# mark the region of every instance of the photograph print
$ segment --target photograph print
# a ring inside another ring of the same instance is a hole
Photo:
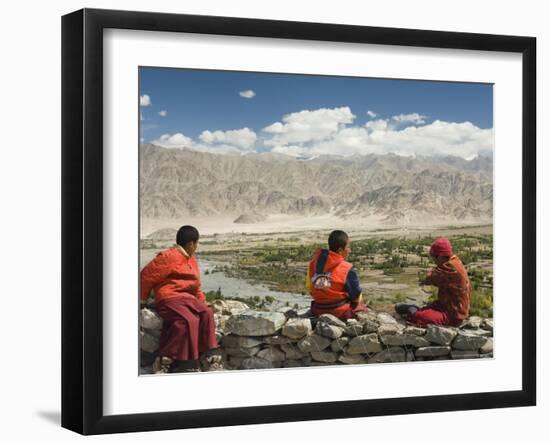
[[[493,358],[493,84],[477,83],[149,67],[139,67],[139,190],[140,231],[139,296],[140,375],[246,370],[293,370],[310,367],[401,363],[409,365],[438,360]]]

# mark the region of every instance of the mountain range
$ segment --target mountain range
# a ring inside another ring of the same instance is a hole
[[[491,156],[479,156],[471,160],[452,156],[430,157],[406,157],[393,154],[340,157],[330,156],[302,159],[274,153],[218,154],[185,149],[169,149],[143,143],[140,147],[140,208],[142,217],[152,219],[174,219],[182,217],[228,215],[234,216],[236,223],[258,223],[275,214],[309,216],[329,213],[341,218],[370,217],[389,224],[423,223],[427,221],[470,222],[492,222],[493,178],[493,160]]]

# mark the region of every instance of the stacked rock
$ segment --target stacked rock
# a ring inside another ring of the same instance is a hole
[[[420,361],[493,357],[493,320],[471,317],[458,327],[430,325],[425,328],[407,325],[402,319],[383,312],[370,311],[358,314],[357,318],[343,321],[330,314],[324,314],[317,318],[310,317],[308,312],[299,312],[288,308],[278,311],[262,311],[252,310],[242,303],[238,305],[224,301],[213,306],[224,369],[257,369],[354,364]],[[156,334],[162,323],[142,321],[142,350],[153,353]],[[151,313],[144,313],[141,317],[149,319]]]
[[[226,323],[221,344],[229,369],[247,369],[354,364],[398,362],[493,357],[492,320],[473,317],[459,327],[430,325],[426,328],[407,325],[404,321],[385,313],[370,312],[359,314],[357,318],[343,321],[329,314],[322,315],[318,318],[285,315],[277,312],[262,312],[249,310],[230,317]]]
[[[156,352],[159,346],[159,340],[163,322],[159,315],[154,310],[147,308],[142,308],[140,311],[139,321],[140,329],[140,373],[152,373],[152,366],[156,356]]]

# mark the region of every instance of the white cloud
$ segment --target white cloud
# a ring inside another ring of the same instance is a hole
[[[166,110],[162,110],[158,112],[159,116],[164,117],[168,116],[167,115],[167,111]]]
[[[482,129],[469,122],[451,122],[436,120],[429,124],[425,124],[425,116],[416,113],[396,115],[387,119],[372,119],[363,126],[352,125],[355,118],[349,107],[331,109],[306,110],[285,115],[282,119],[263,129],[263,137],[259,139],[254,131],[248,128],[229,130],[203,131],[196,141],[180,133],[172,134],[165,134],[151,143],[170,148],[190,148],[196,150],[217,153],[245,153],[254,152],[256,147],[265,148],[273,152],[294,156],[312,157],[325,154],[329,155],[380,154],[394,153],[398,155],[454,155],[469,159],[481,153],[493,152],[493,128]]]
[[[425,124],[425,116],[415,113],[397,115],[389,119],[378,119],[369,121],[362,127],[341,123],[353,121],[352,117],[337,119],[337,125],[333,120],[326,118],[327,113],[317,113],[317,111],[304,111],[300,113],[290,114],[283,119],[283,123],[277,122],[263,130],[272,138],[265,139],[264,144],[272,147],[271,151],[294,156],[339,155],[365,154],[374,153],[379,154],[394,153],[400,155],[454,155],[469,159],[482,152],[492,152],[493,144],[493,130],[480,128],[469,122],[456,123],[437,120],[429,124]],[[414,124],[403,128],[403,123]]]
[[[146,94],[140,96],[140,106],[143,107],[149,106],[152,104],[150,96]]]
[[[243,129],[224,131],[204,131],[199,135],[200,142],[194,140],[181,133],[169,134],[165,134],[150,143],[166,148],[185,148],[199,151],[217,153],[235,153],[254,152],[254,147],[256,139],[256,134],[248,128],[241,128]]]
[[[371,138],[372,145],[385,152],[393,152],[403,155],[453,155],[465,158],[471,158],[484,151],[493,151],[493,129],[482,129],[469,122],[456,123],[437,120],[430,124],[422,126],[413,126],[397,131],[389,131],[382,134],[377,138]]]
[[[268,146],[284,146],[289,144],[304,143],[323,140],[336,133],[346,125],[352,123],[355,118],[349,107],[340,107],[331,109],[323,108],[315,110],[305,110],[285,115],[282,119],[282,122],[276,122],[262,129],[269,136],[264,143]]]
[[[254,97],[255,97],[256,93],[252,90],[247,90],[243,91],[241,91],[240,90],[239,95],[244,98],[250,99]]]
[[[174,134],[167,134],[161,135],[161,137],[157,139],[152,141],[151,143],[162,147],[169,148],[189,148],[193,146],[193,141],[191,138],[187,137],[181,133],[176,133]]]
[[[200,140],[208,145],[223,144],[233,146],[245,150],[253,148],[257,138],[255,132],[246,127],[245,128],[225,131],[218,130],[213,132],[206,130],[201,133],[199,137]]]
[[[369,110],[367,111],[367,115],[369,118],[373,118],[377,117],[378,114],[372,111],[373,110]]]
[[[469,122],[456,123],[437,120],[430,124],[421,126],[412,126],[399,130],[389,126],[385,129],[381,126],[376,130],[363,132],[346,130],[340,132],[333,139],[312,147],[312,154],[330,153],[359,154],[375,153],[382,154],[393,153],[406,156],[415,155],[453,155],[469,159],[476,156],[481,152],[492,152],[493,144],[493,129],[482,129]]]
[[[398,123],[403,123],[424,124],[425,122],[425,118],[428,116],[417,114],[419,113],[411,113],[409,114],[401,114],[393,116],[392,115],[392,120]]]
[[[142,137],[140,139],[141,144],[142,143],[146,140]]]
[[[301,155],[337,155],[344,156],[356,154],[365,154],[369,152],[369,135],[367,130],[363,127],[347,127],[337,132],[330,138],[311,145],[308,150],[308,154],[304,153]]]
[[[373,131],[386,131],[388,128],[388,120],[382,119],[378,119],[376,120],[372,120],[366,123],[365,126],[368,130]]]

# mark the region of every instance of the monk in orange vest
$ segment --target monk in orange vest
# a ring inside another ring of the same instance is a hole
[[[328,241],[329,249],[318,249],[310,262],[306,279],[306,286],[312,296],[311,311],[314,316],[329,313],[341,319],[353,318],[357,312],[366,312],[367,308],[362,300],[362,291],[357,273],[351,263],[345,261],[351,251],[351,244],[348,236],[344,231],[336,230],[330,234]]]
[[[395,310],[410,322],[420,326],[430,324],[459,326],[469,315],[471,291],[470,281],[466,270],[460,259],[453,253],[450,241],[445,238],[438,238],[432,244],[430,250],[430,256],[437,266],[428,272],[426,279],[423,283],[438,287],[438,297],[436,301],[422,308],[412,305],[402,303],[395,306]]]
[[[201,289],[199,265],[194,254],[198,246],[199,236],[198,230],[192,226],[184,226],[179,229],[176,239],[176,246],[161,252],[143,268],[140,274],[140,303],[144,305],[151,291],[153,291],[157,311],[163,321],[157,358],[152,368],[156,373],[171,372],[180,372],[180,370],[197,370],[199,366],[199,355],[217,347],[213,312],[207,304],[205,296]]]

